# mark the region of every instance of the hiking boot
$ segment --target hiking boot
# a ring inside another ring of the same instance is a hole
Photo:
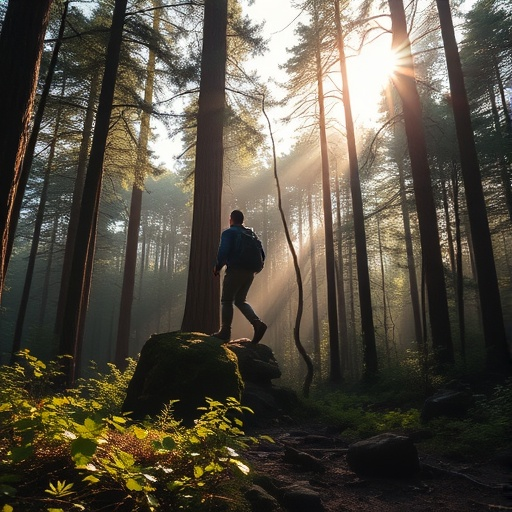
[[[253,323],[254,329],[254,336],[252,340],[250,341],[253,343],[258,343],[263,337],[267,329],[267,325],[263,322],[260,320],[258,320]]]
[[[221,329],[221,330],[210,335],[224,341],[230,341],[231,335],[230,331],[227,331],[223,329]]]

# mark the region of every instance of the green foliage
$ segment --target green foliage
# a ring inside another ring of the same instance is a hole
[[[435,436],[427,444],[427,448],[437,453],[463,460],[472,458],[477,459],[490,457],[499,449],[512,449],[512,425],[510,421],[512,414],[512,380],[508,380],[505,384],[496,386],[490,398],[478,401],[470,412],[467,418],[459,419],[438,418],[429,422],[429,427],[435,432]]]
[[[105,415],[114,414],[121,410],[122,404],[126,395],[126,390],[135,370],[136,361],[130,357],[127,361],[127,367],[123,372],[111,363],[107,363],[108,372],[104,373],[100,372],[95,362],[91,362],[90,369],[92,376],[86,379],[79,379],[78,386],[81,393],[85,396],[89,397],[99,404],[101,412]]]
[[[456,419],[443,417],[432,420],[426,425],[420,423],[420,412],[425,397],[420,380],[409,379],[410,375],[407,371],[395,376],[385,375],[376,383],[362,387],[332,391],[323,390],[309,400],[303,402],[301,410],[305,417],[317,416],[323,422],[334,425],[346,441],[352,442],[386,432],[391,432],[407,434],[415,431],[429,429],[431,438],[422,442],[422,450],[462,460],[479,459],[491,456],[499,450],[512,448],[512,379],[496,387],[489,398],[482,396],[464,419]],[[406,408],[402,404],[409,404]]]
[[[191,428],[186,428],[172,416],[172,401],[157,419],[133,424],[118,412],[130,377],[136,364],[131,362],[125,373],[110,365],[107,374],[98,372],[91,378],[82,380],[77,389],[58,391],[56,385],[60,376],[59,365],[55,363],[45,364],[25,351],[20,353],[20,362],[12,366],[0,366],[1,401],[0,410],[0,488],[3,510],[89,510],[93,509],[138,511],[167,510],[206,510],[216,502],[224,485],[248,474],[249,469],[236,452],[252,439],[243,438],[241,415],[246,410],[232,397],[224,403],[208,399],[201,416]]]
[[[337,391],[313,397],[310,402],[305,403],[309,416],[313,410],[324,421],[337,427],[347,441],[354,441],[369,437],[385,432],[406,432],[420,427],[420,414],[418,409],[413,408],[402,410],[398,408],[392,409],[376,404],[375,396]]]

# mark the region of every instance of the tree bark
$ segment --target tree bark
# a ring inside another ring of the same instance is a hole
[[[337,239],[337,259],[338,263],[336,267],[338,310],[339,328],[340,338],[341,369],[343,376],[347,372],[350,366],[350,358],[349,340],[347,320],[347,311],[345,291],[345,274],[343,248],[342,221],[341,216],[342,206],[340,184],[340,179],[336,171],[336,183],[335,188],[337,203],[336,213]]]
[[[34,101],[45,33],[47,27],[52,0],[9,0],[0,35],[0,68],[3,72],[0,84],[0,167],[0,304],[9,260],[9,228],[13,218],[14,202],[19,182],[21,167],[27,143],[28,129]]]
[[[509,218],[512,222],[512,190],[511,175],[509,166],[503,153],[500,152],[497,156],[499,168],[500,168],[500,174],[503,184],[505,200],[507,206],[507,210]],[[496,137],[500,141],[500,146],[504,146],[504,138],[502,134],[499,114],[494,93],[493,88],[490,84],[488,85],[489,99],[491,104],[491,108]]]
[[[386,354],[387,363],[389,368],[391,365],[391,355],[389,342],[388,329],[387,295],[386,289],[385,276],[384,253],[382,245],[381,229],[379,216],[377,216],[377,225],[378,239],[379,253],[381,276],[381,290],[382,294],[383,314],[383,325],[384,343]]]
[[[472,126],[470,111],[454,29],[449,0],[436,0],[445,52],[451,93],[451,100],[454,116],[463,178],[475,258],[476,271],[487,357],[487,371],[499,371],[509,375],[512,366],[511,355],[507,344],[498,281],[486,208],[475,141]]]
[[[95,239],[95,232],[93,228],[97,214],[97,205],[100,192],[103,173],[104,156],[110,121],[120,53],[127,0],[116,0],[113,13],[111,31],[107,51],[105,67],[96,120],[91,150],[83,192],[80,214],[71,267],[70,278],[63,324],[63,328],[60,339],[60,354],[70,354],[75,356],[79,355],[79,335],[81,319],[85,313],[81,308],[86,306],[87,300],[84,293],[87,287],[85,276],[88,255],[94,253]],[[67,383],[71,384],[75,381],[76,360],[66,368]]]
[[[8,260],[12,251],[18,220],[21,210],[26,188],[30,174],[32,166],[36,144],[38,139],[42,121],[51,87],[65,30],[69,1],[65,1],[63,9],[58,36],[54,47],[45,80],[32,125],[32,128],[23,159],[23,163],[21,169],[19,182],[14,201],[12,216],[12,221],[9,226],[8,255]],[[64,95],[64,86],[60,96]]]
[[[32,282],[38,250],[48,194],[48,189],[50,182],[51,170],[53,163],[60,125],[61,109],[59,109],[55,123],[53,136],[51,141],[50,150],[44,176],[38,208],[36,215],[32,240],[28,261],[23,290],[18,310],[10,362],[14,365],[16,353],[21,349],[22,335],[25,317],[29,301]]]
[[[316,60],[319,115],[320,144],[323,202],[323,212],[327,290],[327,305],[329,332],[330,362],[330,380],[335,383],[342,381],[339,341],[337,309],[335,262],[334,253],[333,221],[330,176],[326,130],[323,84],[324,74],[323,74],[320,50],[320,39],[317,35],[316,46]],[[318,27],[318,19],[315,26]]]
[[[124,369],[130,352],[129,348],[131,328],[131,316],[134,293],[138,245],[141,217],[143,189],[147,166],[147,150],[150,132],[150,113],[144,110],[141,115],[139,140],[134,183],[133,183],[126,241],[125,257],[118,324],[115,358],[115,364],[120,368]],[[156,60],[155,50],[151,48],[149,52],[147,68],[147,74],[144,97],[144,102],[146,106],[152,105],[155,74]],[[153,12],[153,31],[158,34],[160,23],[160,11],[156,8]],[[157,7],[159,2],[154,1],[152,6]]]
[[[225,105],[225,88],[227,49],[227,0],[205,0],[203,36],[203,46],[201,64],[201,75],[197,129],[193,214],[186,300],[182,326],[182,331],[196,331],[208,333],[216,331],[219,326],[220,298],[220,287],[219,280],[213,278],[212,271],[221,229],[221,204],[223,177],[223,132]]]
[[[81,202],[87,166],[89,148],[93,129],[95,106],[99,84],[99,75],[92,76],[89,95],[84,122],[77,166],[77,172],[75,180],[65,245],[56,315],[54,330],[54,336],[56,340],[60,340],[65,312],[73,254],[77,233]]]
[[[53,258],[54,258],[57,234],[60,218],[57,212],[54,215],[53,223],[46,265],[46,269],[44,275],[39,312],[39,328],[42,328],[45,322],[48,302],[48,298],[50,290],[50,284],[52,276]]]
[[[452,175],[452,181],[453,199],[455,223],[456,257],[455,270],[456,268],[456,287],[455,285],[459,332],[460,344],[462,360],[466,362],[466,347],[465,324],[464,282],[463,277],[464,277],[462,259],[462,242],[461,225],[460,212],[459,185],[456,166],[453,164]]]
[[[370,282],[363,204],[362,197],[353,119],[352,114],[344,45],[344,38],[341,27],[339,4],[339,0],[335,0],[335,16],[339,57],[343,88],[343,102],[346,128],[350,175],[350,185],[352,197],[355,241],[356,245],[356,256],[362,332],[363,338],[364,366],[364,374],[366,378],[378,374],[378,366]]]
[[[399,175],[400,191],[400,198],[402,216],[404,228],[404,237],[406,250],[408,274],[409,278],[409,286],[414,322],[414,330],[419,353],[425,354],[425,344],[423,334],[423,329],[421,317],[421,311],[417,276],[411,229],[411,224],[407,202],[407,198],[402,159],[396,158],[396,161]]]
[[[425,277],[428,295],[429,314],[435,360],[441,365],[454,363],[454,357],[443,264],[441,252],[435,204],[432,189],[420,100],[416,84],[410,43],[408,35],[403,0],[388,0],[391,14],[393,39],[392,46],[400,55],[400,68],[395,72],[394,83],[401,98],[405,124],[405,128],[410,158],[418,217],[422,252],[422,261],[425,271]]]
[[[316,363],[317,374],[321,379],[322,371],[322,366],[320,340],[320,327],[319,322],[317,281],[316,266],[316,254],[315,239],[313,219],[313,203],[311,190],[308,190],[308,194],[307,198],[308,204],[308,225],[310,236],[310,254],[311,284],[311,296],[312,318],[312,337],[314,358]]]

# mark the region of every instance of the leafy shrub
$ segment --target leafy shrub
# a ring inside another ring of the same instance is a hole
[[[79,380],[77,384],[80,394],[94,400],[100,407],[102,414],[106,415],[118,413],[121,409],[129,383],[133,375],[137,362],[133,359],[129,357],[127,367],[123,372],[111,363],[107,364],[108,371],[104,373],[100,372],[95,362],[91,362],[89,369],[92,375],[88,378]]]
[[[508,380],[505,384],[496,386],[490,398],[478,401],[465,419],[459,419],[439,418],[431,421],[428,426],[436,435],[427,444],[428,449],[454,458],[464,460],[486,458],[493,455],[498,450],[512,448],[512,424],[510,420],[512,416],[512,380]]]
[[[408,395],[411,404],[420,404],[401,409],[396,399],[390,396],[389,380],[384,379],[379,384],[369,387],[339,391],[322,392],[302,404],[302,414],[306,417],[317,417],[320,421],[335,426],[346,441],[351,442],[370,437],[385,432],[408,433],[419,429],[424,430],[425,426],[420,424],[420,407],[423,403],[422,393]],[[442,417],[430,421],[427,426],[432,438],[422,442],[422,450],[462,460],[478,459],[491,456],[498,450],[512,448],[512,379],[503,384],[496,386],[492,395],[477,402],[466,418],[460,419]]]
[[[186,428],[172,417],[172,402],[157,419],[133,424],[117,413],[134,366],[130,364],[124,373],[112,365],[106,374],[98,373],[89,380],[82,380],[77,389],[56,392],[54,384],[61,376],[58,363],[45,364],[23,350],[18,364],[0,367],[0,487],[2,512],[12,510],[84,510],[149,511],[161,509],[206,510],[216,502],[223,485],[237,477],[244,477],[250,471],[236,451],[254,439],[245,439],[240,418],[245,409],[232,397],[225,404],[209,399],[202,415],[192,428]]]
[[[335,426],[346,441],[354,441],[376,435],[383,432],[393,431],[398,433],[419,428],[420,424],[420,414],[418,408],[411,408],[404,410],[397,408],[389,408],[387,404],[383,406],[378,404],[373,396],[369,394],[361,394],[351,391],[335,391],[316,395],[309,401],[304,401],[302,409],[305,417],[315,416],[325,423]]]

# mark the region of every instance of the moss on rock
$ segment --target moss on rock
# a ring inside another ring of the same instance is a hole
[[[132,418],[142,418],[147,415],[152,416],[159,414],[164,406],[172,400],[180,400],[174,405],[175,415],[188,424],[200,415],[196,408],[206,405],[205,396],[222,402],[228,397],[233,397],[240,401],[243,387],[243,382],[238,368],[237,357],[217,338],[200,333],[186,333],[177,331],[153,335],[143,346],[135,372],[127,390],[127,394],[123,407],[123,412],[129,412]]]

